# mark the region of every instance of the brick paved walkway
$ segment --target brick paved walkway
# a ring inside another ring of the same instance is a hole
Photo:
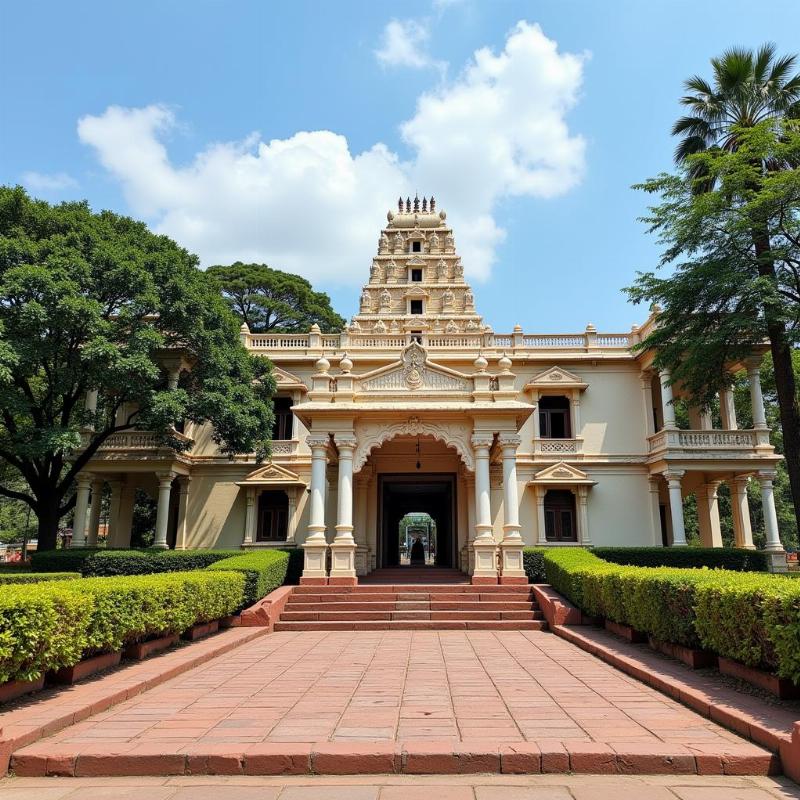
[[[727,753],[763,760],[767,752],[551,634],[535,631],[503,632],[387,631],[278,633],[262,637],[110,709],[71,726],[19,752],[14,759],[21,774],[26,754],[40,760],[27,774],[39,774],[44,755],[75,758],[77,754],[104,753],[109,764],[117,754],[231,754],[244,752],[258,743],[329,743],[359,753],[359,743],[399,744],[417,751],[430,746],[429,761],[407,771],[438,772],[434,756],[456,743],[478,745],[480,752],[525,742],[538,744],[543,752],[566,753],[549,771],[644,771],[642,762],[631,769],[608,763],[607,753],[686,755],[698,759]],[[378,757],[356,771],[387,772]],[[675,771],[695,771],[694,762]],[[177,768],[161,763],[168,775]]]
[[[480,776],[383,776],[364,777],[236,777],[206,776],[159,778],[14,778],[0,781],[0,800],[156,800],[432,800],[599,800],[795,800],[800,797],[800,789],[785,779],[760,777],[696,776],[596,776],[592,775]]]

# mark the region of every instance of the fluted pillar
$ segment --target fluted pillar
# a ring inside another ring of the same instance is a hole
[[[168,549],[167,541],[169,508],[172,483],[176,475],[173,472],[157,473],[158,483],[158,494],[155,539],[153,547],[157,548]]]
[[[685,471],[677,470],[672,470],[663,474],[667,481],[669,497],[672,526],[672,546],[678,547],[687,545],[683,512],[683,507],[681,487],[681,480]]]
[[[255,539],[256,523],[256,491],[254,487],[247,487],[245,499],[246,503],[245,519],[242,546],[246,548],[253,544]]]
[[[86,539],[87,511],[89,504],[89,498],[93,477],[90,473],[79,473],[76,479],[77,486],[73,522],[73,529],[71,544],[72,547],[85,547]]]
[[[334,438],[339,454],[338,486],[337,491],[337,523],[335,527],[336,532],[334,540],[331,544],[331,566],[329,584],[348,585],[355,585],[357,581],[355,566],[356,543],[353,536],[353,456],[357,441],[353,434],[337,434]]]
[[[755,549],[753,541],[747,490],[749,480],[748,476],[736,475],[730,482],[732,517],[735,545],[740,548]]]
[[[329,439],[328,435],[312,434],[306,438],[312,454],[309,521],[307,536],[303,545],[304,551],[304,568],[301,580],[301,584],[327,584],[327,554],[328,546],[325,534],[325,491],[327,460],[327,450]]]
[[[750,363],[747,370],[750,383],[750,392],[752,409],[753,423],[754,428],[765,428],[767,427],[760,376],[760,369],[758,365]]]
[[[87,546],[93,547],[97,545],[98,533],[101,512],[102,502],[103,480],[96,479],[92,482],[91,489],[91,499],[87,537]]]
[[[696,491],[697,508],[701,542],[704,547],[723,547],[722,540],[720,517],[719,512],[718,493],[719,481],[713,481],[702,485]]]
[[[759,472],[757,476],[761,489],[762,502],[766,539],[765,550],[769,552],[784,552],[780,539],[774,495],[773,480],[776,473],[770,472]]]
[[[191,476],[180,476],[178,479],[178,508],[176,538],[175,548],[182,550],[186,548],[186,539],[188,531],[188,513],[189,489],[191,480]]]
[[[662,414],[664,428],[675,428],[676,424],[675,411],[673,403],[673,394],[672,387],[670,383],[671,375],[668,369],[662,369],[659,374],[661,386]]]
[[[489,451],[493,440],[493,434],[480,433],[473,435],[472,441],[475,457],[476,534],[473,544],[475,563],[472,578],[472,583],[497,583],[497,548],[492,531],[490,491]]]
[[[521,443],[521,437],[515,433],[500,433],[499,438],[503,461],[504,521],[503,529],[504,536],[500,546],[501,558],[501,570],[500,583],[528,583],[523,566],[523,549],[524,545],[521,535],[521,527],[519,521],[519,505],[516,460],[517,449]]]
[[[720,404],[720,409],[722,428],[726,430],[736,430],[738,427],[733,393],[731,388],[721,390],[719,394]]]

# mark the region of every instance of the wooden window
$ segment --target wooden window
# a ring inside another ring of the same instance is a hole
[[[423,273],[421,268],[413,268],[411,271],[411,282],[422,282]]]
[[[545,526],[545,537],[547,541],[564,542],[577,542],[576,514],[575,509],[575,498],[572,492],[567,490],[548,490],[544,502]]]
[[[540,438],[557,439],[571,438],[570,405],[569,398],[562,396],[546,396],[539,399],[539,410]]]
[[[421,315],[423,312],[423,300],[410,300],[410,313],[412,314]]]
[[[262,491],[259,497],[257,537],[257,541],[286,541],[288,525],[288,498],[285,492],[280,490],[274,491]]]
[[[288,397],[275,397],[273,401],[273,406],[274,420],[272,432],[272,440],[292,440],[293,415],[291,411],[292,399]]]

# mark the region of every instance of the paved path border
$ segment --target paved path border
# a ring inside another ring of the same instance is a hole
[[[69,687],[53,688],[15,701],[6,712],[0,707],[0,776],[8,771],[11,754],[16,751],[128,699],[267,633],[267,628],[244,628],[234,627],[218,633],[197,642],[185,645],[138,663],[128,663],[116,669]]]

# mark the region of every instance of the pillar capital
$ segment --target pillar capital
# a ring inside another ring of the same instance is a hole
[[[164,487],[166,485],[170,485],[175,478],[177,474],[171,471],[166,472],[157,472],[156,475],[160,487]]]
[[[340,455],[345,454],[351,458],[355,449],[357,446],[358,441],[355,435],[351,433],[338,433],[334,435],[334,441],[340,453]]]
[[[329,443],[329,438],[328,434],[311,433],[306,438],[306,443],[315,455],[320,450],[327,450]]]
[[[75,480],[78,487],[88,487],[95,481],[96,477],[93,473],[89,472],[81,472],[77,474]]]
[[[471,444],[476,451],[488,450],[492,445],[494,438],[492,433],[474,433],[471,438]]]
[[[507,449],[515,451],[521,444],[522,440],[519,434],[508,432],[501,432],[498,436],[498,443],[504,451]]]
[[[756,473],[756,477],[759,483],[762,487],[768,484],[772,484],[776,478],[777,474],[775,471],[767,470],[760,470]]]
[[[685,470],[675,469],[670,469],[663,472],[662,474],[665,480],[669,483],[676,482],[674,481],[680,482],[685,474]]]

